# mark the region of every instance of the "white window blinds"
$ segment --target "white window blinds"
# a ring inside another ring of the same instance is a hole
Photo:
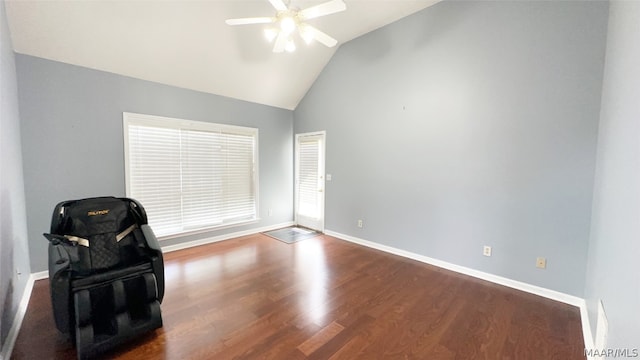
[[[257,218],[257,165],[256,146],[258,133],[257,129],[158,117],[138,114],[124,113],[127,195],[140,201],[147,211],[150,225],[158,236],[164,236],[252,221]]]
[[[321,185],[319,183],[319,158],[320,140],[315,137],[311,137],[301,139],[298,146],[299,156],[299,160],[298,209],[298,214],[315,219],[319,218],[320,214],[320,201],[319,197],[321,194],[319,191]]]

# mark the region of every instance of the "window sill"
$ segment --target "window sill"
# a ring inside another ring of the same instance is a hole
[[[195,230],[186,231],[178,233],[161,236],[158,237],[158,240],[161,241],[179,238],[188,236],[195,235],[217,231],[236,227],[246,225],[255,224],[260,222],[260,217],[255,219],[231,223],[218,226],[214,226]]]

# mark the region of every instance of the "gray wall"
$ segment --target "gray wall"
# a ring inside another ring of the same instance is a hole
[[[608,8],[607,2],[480,2],[446,1],[342,45],[294,113],[294,133],[327,130],[326,170],[334,179],[326,185],[326,229],[331,230],[478,270],[582,297],[590,226],[592,192]],[[535,269],[535,260],[539,255],[548,258],[547,270]],[[482,256],[482,245],[493,246],[493,257]],[[356,220],[364,219],[364,229],[357,229]]]
[[[15,59],[6,18],[4,0],[0,4],[0,187],[0,349],[4,345],[15,316],[30,273],[30,268],[27,238],[27,232],[21,148],[20,124],[16,76]],[[16,269],[22,274],[17,276]]]
[[[592,331],[595,336],[597,317],[597,300],[602,299],[609,325],[608,348],[640,348],[640,261],[640,142],[640,107],[637,102],[640,86],[640,3],[631,1],[611,1],[602,101],[593,207],[592,228],[588,259],[585,296],[587,300]]]
[[[638,257],[640,253],[640,165],[639,161],[640,113],[635,97],[640,91],[640,27],[640,3],[615,1],[611,4],[601,113],[600,102],[608,7],[605,2],[445,2],[343,45],[293,115],[296,133],[327,129],[327,172],[334,176],[327,186],[326,228],[472,268],[587,298],[593,333],[596,329],[596,301],[602,299],[610,321],[609,347],[638,347],[640,290]],[[24,187],[15,63],[2,2],[0,7],[1,55],[0,278],[0,342],[4,342],[29,274],[29,247],[35,272],[46,270],[46,242],[40,235],[48,228],[51,209],[60,200],[100,195],[124,196],[122,111],[258,127],[260,131],[260,211],[263,218],[259,224],[165,241],[166,245],[292,220],[292,112],[134,79],[17,54],[24,155]],[[533,266],[536,255],[548,257],[548,270],[536,270]],[[493,246],[492,258],[481,257],[481,246]],[[356,219],[365,219],[365,229],[356,228]],[[27,191],[28,224],[25,215],[25,186]],[[267,218],[268,208],[274,208],[274,215]],[[17,277],[15,267],[25,275]],[[593,190],[593,215],[590,221]]]
[[[162,246],[291,221],[293,217],[291,205],[293,201],[292,148],[292,111],[285,110],[159,84],[24,55],[16,55],[23,142],[24,169],[30,252],[33,272],[46,270],[47,242],[41,234],[49,229],[51,212],[57,203],[64,200],[106,195],[125,196],[124,158],[122,124],[122,112],[130,112],[259,128],[259,210],[262,218],[259,223],[191,236],[163,241]],[[273,216],[268,216],[268,208],[273,208]]]

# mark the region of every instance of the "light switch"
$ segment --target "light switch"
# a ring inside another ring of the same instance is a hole
[[[332,179],[332,175],[331,174],[327,174],[326,176],[326,180],[329,181],[333,180]]]

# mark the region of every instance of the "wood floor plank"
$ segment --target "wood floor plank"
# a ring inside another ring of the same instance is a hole
[[[259,234],[239,238],[165,254],[166,295],[162,305],[164,327],[105,354],[105,358],[124,359],[278,359],[296,360],[319,359],[584,359],[580,314],[578,308],[505,287],[350,243],[328,236],[321,236],[292,244],[287,244]],[[60,334],[54,326],[47,279],[35,282],[28,308],[11,359],[75,359],[76,353],[68,335]]]
[[[315,351],[320,347],[324,345],[330,340],[344,329],[344,327],[334,321],[319,331],[311,337],[297,347],[302,353],[308,356]]]

